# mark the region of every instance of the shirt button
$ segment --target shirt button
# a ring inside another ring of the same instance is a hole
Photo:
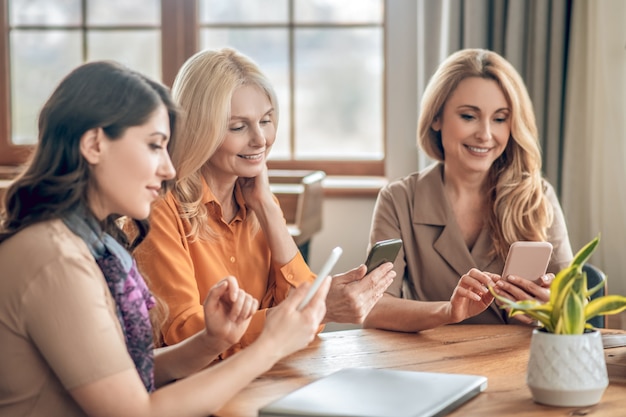
[[[233,263],[235,263],[235,257],[231,256],[230,258],[230,262]]]
[[[293,277],[293,275],[292,274],[288,274],[287,277],[288,279],[292,279]]]

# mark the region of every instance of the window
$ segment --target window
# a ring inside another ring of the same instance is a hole
[[[28,149],[37,141],[36,122],[38,113],[43,103],[59,81],[73,68],[87,61],[102,59],[114,59],[157,79],[161,78],[161,55],[160,0],[154,0],[60,0],[52,2],[45,0],[4,0],[0,12],[1,21],[9,23],[0,47],[3,84],[9,87],[2,92],[0,108],[11,109],[0,114],[0,165],[23,162]]]
[[[383,125],[383,3],[379,0],[286,0],[269,2],[221,0],[199,0],[200,49],[231,46],[254,59],[273,82],[279,97],[281,117],[277,141],[272,152],[272,165],[293,168],[305,164],[334,173],[345,173],[351,162],[370,163],[369,169],[381,168],[384,156]]]
[[[1,82],[9,87],[0,91],[0,164],[16,164],[24,161],[28,145],[34,144],[37,112],[60,78],[81,62],[98,59],[114,59],[170,85],[180,65],[196,50],[232,46],[254,59],[271,80],[277,90],[281,114],[277,141],[272,152],[270,164],[271,168],[322,169],[331,174],[383,175],[385,150],[383,117],[384,43],[384,0],[275,0],[268,2],[253,0],[59,0],[0,0],[0,20],[9,27],[0,37]]]

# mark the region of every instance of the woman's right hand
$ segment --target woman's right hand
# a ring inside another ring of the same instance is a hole
[[[449,313],[452,323],[456,323],[479,314],[489,306],[494,299],[493,295],[489,291],[488,286],[494,286],[494,280],[498,280],[498,276],[481,271],[473,267],[468,273],[463,275],[459,281],[454,291],[450,301],[450,311]]]
[[[258,339],[270,344],[272,351],[281,358],[297,351],[307,346],[314,338],[319,329],[320,324],[326,313],[326,298],[330,285],[331,278],[327,277],[308,304],[300,310],[298,308],[312,284],[307,282],[290,291],[289,296],[277,306],[268,311],[264,329]]]

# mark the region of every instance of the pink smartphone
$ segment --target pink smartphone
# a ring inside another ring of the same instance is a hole
[[[530,280],[535,280],[545,274],[551,257],[552,249],[552,243],[546,242],[519,241],[513,243],[509,249],[502,275],[505,280],[510,275],[515,275]]]

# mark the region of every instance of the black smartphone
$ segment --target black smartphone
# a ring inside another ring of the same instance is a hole
[[[367,267],[367,274],[368,274],[382,264],[386,262],[394,262],[402,246],[402,239],[389,239],[377,242],[373,245],[367,257],[365,264]]]

